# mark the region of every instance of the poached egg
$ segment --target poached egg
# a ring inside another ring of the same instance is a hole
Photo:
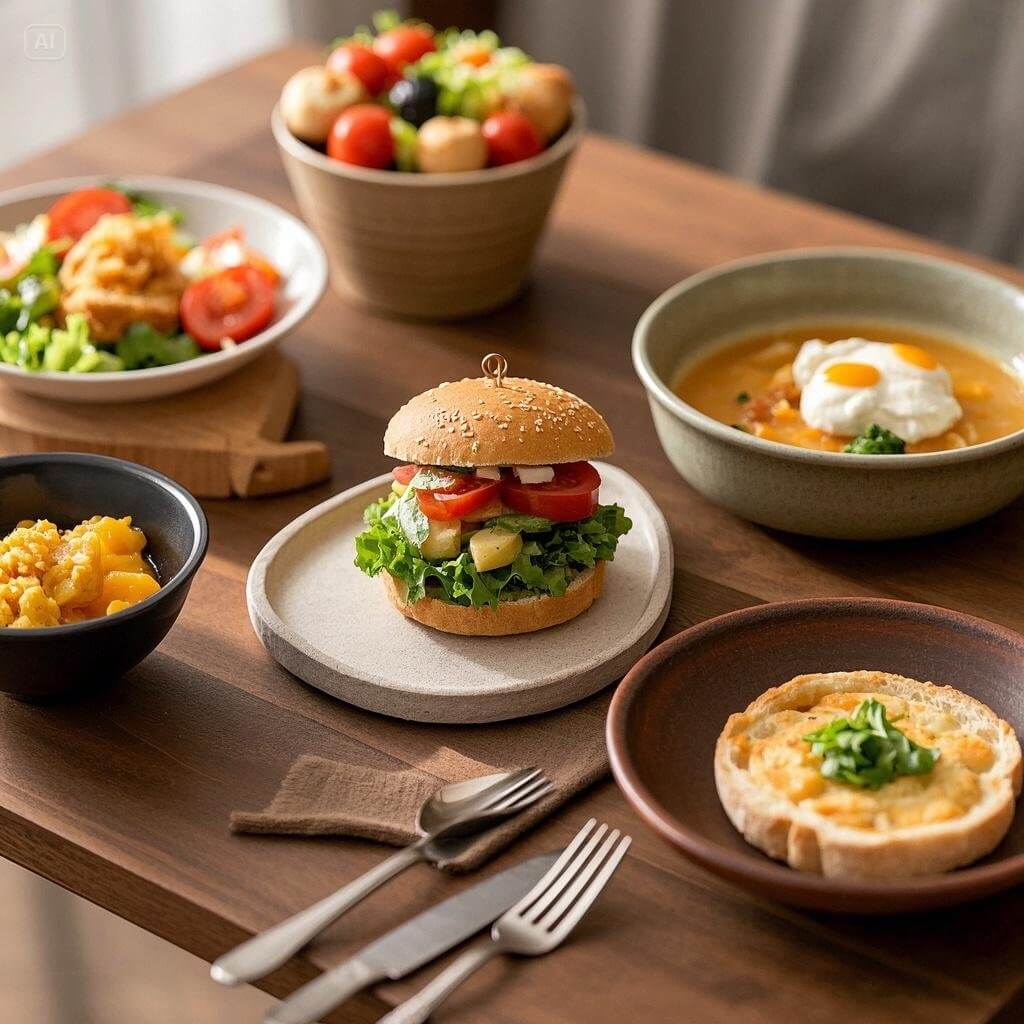
[[[875,423],[911,443],[938,436],[949,430],[962,417],[962,410],[954,396],[950,373],[926,350],[915,345],[895,344],[856,338],[827,343],[816,339],[804,342],[793,364],[793,379],[801,391],[800,410],[803,420],[810,426],[836,436],[857,436]]]

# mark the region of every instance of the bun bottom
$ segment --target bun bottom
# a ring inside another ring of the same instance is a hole
[[[427,597],[413,603],[406,602],[407,585],[384,572],[383,581],[389,600],[404,616],[444,632],[470,636],[504,636],[533,632],[571,620],[589,608],[603,590],[605,563],[599,560],[593,569],[587,570],[574,579],[561,597],[539,596],[500,603],[497,609],[486,606],[476,608],[457,605],[438,599]]]

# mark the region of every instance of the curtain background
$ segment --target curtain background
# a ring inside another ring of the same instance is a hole
[[[574,71],[596,129],[1009,261],[1024,262],[1024,0],[493,0],[480,3],[401,3],[393,6],[466,23],[494,22],[504,38]],[[328,41],[387,4],[352,0],[1,0],[0,5],[0,80],[7,125],[0,163],[11,163],[85,129],[90,123],[189,83],[294,37]],[[67,54],[58,61],[29,60],[25,51],[25,29],[32,24],[55,24],[64,30]]]

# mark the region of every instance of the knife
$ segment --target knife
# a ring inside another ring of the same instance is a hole
[[[557,859],[557,852],[527,860],[443,901],[382,936],[344,963],[327,971],[280,1003],[264,1019],[264,1024],[312,1024],[365,987],[387,979],[394,980],[401,978],[446,952],[489,924],[530,891]]]

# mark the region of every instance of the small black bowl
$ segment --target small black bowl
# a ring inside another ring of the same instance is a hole
[[[0,536],[6,535],[20,520],[47,518],[63,530],[95,515],[131,516],[134,525],[142,529],[149,541],[145,552],[156,568],[161,590],[140,603],[111,616],[68,625],[33,629],[0,628],[0,691],[23,700],[41,701],[97,687],[121,675],[151,653],[175,622],[208,546],[208,525],[197,499],[168,477],[135,463],[98,455],[59,453],[0,457]]]

